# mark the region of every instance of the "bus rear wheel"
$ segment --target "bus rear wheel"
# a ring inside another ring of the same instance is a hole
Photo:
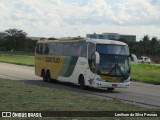
[[[50,83],[51,83],[51,79],[50,72],[48,70],[46,73],[46,81]]]
[[[43,81],[46,82],[47,82],[45,72],[43,69],[41,75],[43,77]]]
[[[85,80],[83,75],[80,75],[79,78],[79,82],[81,89],[85,89],[83,90],[87,89],[87,86],[85,86]]]

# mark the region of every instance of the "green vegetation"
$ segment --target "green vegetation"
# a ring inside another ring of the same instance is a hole
[[[36,40],[33,36],[31,40],[31,38],[27,37],[27,33],[22,30],[21,30],[15,28],[11,29],[10,29],[0,32],[0,51],[5,51],[16,50],[21,51],[34,52],[36,43],[38,39]],[[159,42],[157,37],[155,36],[151,38],[147,35],[143,35],[145,36],[136,42],[131,42],[122,38],[118,40],[124,42],[126,42],[129,46],[131,54],[132,53],[139,57],[143,55],[148,56],[152,59],[152,61],[159,63],[160,61],[160,42]],[[52,37],[48,39],[51,40],[57,40],[55,39],[64,40],[66,39],[71,40],[76,40],[83,39],[83,37],[79,36],[75,37],[70,37],[56,38]],[[42,36],[41,40],[46,38],[44,38]],[[32,40],[33,39],[35,40]]]
[[[37,41],[31,40],[31,39],[27,37],[27,33],[22,30],[19,30],[15,28],[14,29],[10,29],[3,31],[5,32],[0,32],[0,51],[12,51],[10,50],[14,51],[14,50],[18,51],[22,51],[33,52],[35,48],[36,42]]]
[[[18,81],[0,79],[0,89],[1,87],[0,94],[0,111],[147,111],[152,109],[149,109],[138,106],[131,104],[123,103],[119,101],[114,100],[98,99],[100,98],[86,96],[76,93],[69,91],[59,89],[51,88],[47,88],[29,84]],[[127,120],[130,118],[124,118],[123,116],[123,120]],[[106,120],[106,118],[97,118],[99,119]],[[143,118],[138,118],[135,120],[139,120]],[[81,118],[82,120],[87,118]],[[149,118],[146,118],[146,120],[149,120]],[[59,119],[61,118],[56,118]],[[95,120],[97,119],[96,117]]]
[[[19,55],[7,54],[0,54],[0,62],[3,62],[17,64],[21,65],[34,66],[35,64],[35,60],[34,56],[23,55]]]
[[[129,45],[130,51],[133,55],[134,54],[139,57],[142,56],[149,56],[153,62],[160,63],[160,53],[159,55],[160,51],[160,42],[159,42],[157,37],[153,37],[151,38],[147,35],[145,35],[140,41],[136,42],[131,42],[123,41],[122,39],[122,41],[127,43]]]
[[[160,85],[160,66],[145,64],[139,64],[135,65],[132,65],[131,74],[132,72],[131,76],[132,80],[136,81],[147,82],[145,83],[150,83],[158,85]]]
[[[4,54],[11,55],[19,55],[30,56],[34,56],[36,54],[34,52],[30,52],[22,51],[11,51],[13,52],[9,51],[2,51],[4,52],[0,52],[1,55],[6,55]]]

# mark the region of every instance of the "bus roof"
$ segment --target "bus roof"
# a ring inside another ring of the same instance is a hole
[[[86,42],[87,43],[102,44],[109,44],[122,45],[129,46],[125,43],[120,41],[105,39],[89,39],[75,40],[51,40],[45,39],[47,40],[39,41],[37,42],[40,43],[45,43],[60,42],[69,42],[73,43],[73,42],[77,43],[77,42],[81,43]]]
[[[124,45],[128,46],[126,43],[114,40],[104,39],[87,39],[86,42],[90,42],[96,44],[111,44],[120,45]]]

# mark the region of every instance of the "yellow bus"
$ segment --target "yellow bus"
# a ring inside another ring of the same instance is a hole
[[[119,88],[128,87],[130,83],[130,56],[129,49],[127,44],[119,41],[111,40],[105,39],[107,40],[95,39],[86,39],[82,40],[50,40],[38,41],[36,45],[35,58],[35,75],[42,77],[45,82],[51,82],[55,80],[73,83],[75,84],[79,84],[81,88],[85,89],[87,86],[98,88],[105,88],[109,90],[114,90],[115,88]]]

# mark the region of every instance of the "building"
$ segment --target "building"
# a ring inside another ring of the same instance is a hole
[[[87,34],[86,36],[87,38],[96,39],[110,39],[115,40],[119,39],[119,34],[117,33],[106,33],[98,34],[95,33],[91,34]]]
[[[120,35],[119,41],[120,39],[120,41],[129,42],[136,42],[136,35]]]
[[[91,34],[86,34],[86,37],[92,39],[104,39],[117,40],[127,42],[135,42],[136,40],[136,35],[122,35],[118,33],[106,33],[98,34],[95,33]]]

